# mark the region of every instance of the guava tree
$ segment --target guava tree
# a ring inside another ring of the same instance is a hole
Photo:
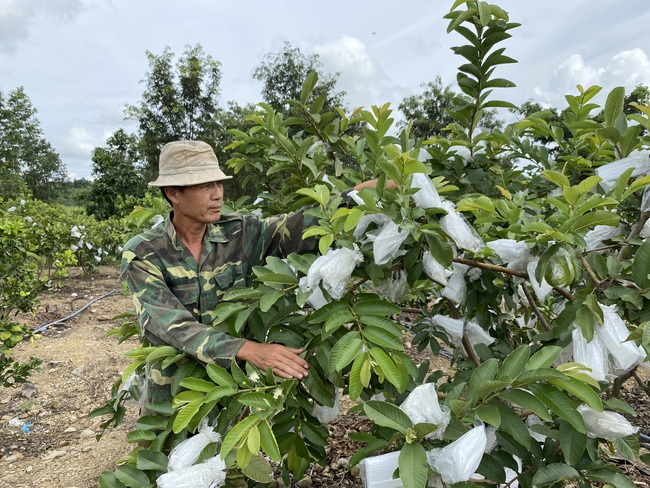
[[[227,468],[226,486],[261,486],[272,481],[275,468],[286,481],[301,478],[312,463],[324,464],[328,430],[321,420],[323,407],[334,409],[339,391],[358,404],[353,409],[373,421],[372,430],[354,436],[366,445],[350,460],[354,465],[370,454],[398,451],[397,473],[405,487],[423,487],[440,481],[456,487],[518,482],[520,486],[560,486],[566,482],[631,487],[635,485],[618,470],[614,457],[639,461],[639,440],[623,419],[622,429],[596,430],[593,418],[618,412],[633,416],[633,410],[616,396],[618,385],[647,357],[650,245],[642,236],[648,212],[643,195],[650,178],[629,161],[647,156],[650,107],[635,104],[636,111],[626,115],[623,88],[613,88],[606,98],[603,122],[594,121],[596,87],[578,88],[578,95],[568,95],[562,124],[570,134],[534,114],[499,131],[483,132],[478,124],[486,110],[514,106],[491,95],[494,89],[513,86],[513,82],[493,76],[500,65],[514,62],[500,46],[517,26],[496,4],[456,0],[447,16],[450,30],[468,42],[452,49],[463,58],[456,81],[468,99],[458,100],[449,137],[412,138],[407,128],[394,137],[390,106],[324,112],[322,100],[309,98],[318,79],[310,74],[293,106],[297,115],[288,118],[264,103],[250,119],[255,125],[248,131],[234,131],[229,164],[236,173],[251,164],[283,176],[284,186],[264,197],[261,211],[271,214],[309,204],[317,223],[303,235],[319,237],[319,255],[291,255],[255,268],[255,286],[230,291],[219,306],[213,326],[236,336],[306,348],[311,374],[301,381],[281,380],[248,364],[223,368],[199,363],[170,347],[150,347],[146,342],[128,354],[132,359],[108,404],[94,413],[111,415],[105,425],[119,422],[124,413],[123,400],[138,388],[119,385],[150,362],[181,365],[172,383],[173,402],[153,406],[159,415],[140,418],[127,441],[140,444],[116,471],[101,474],[101,487],[152,486],[171,469],[166,452],[206,425],[221,435],[221,441],[209,440],[192,464],[220,457]],[[445,456],[456,444],[478,430],[490,432],[491,440],[469,450],[479,456],[469,474],[448,473]],[[404,353],[404,335],[409,328],[419,349],[453,349],[452,374],[444,376]],[[410,408],[413,391],[426,384],[435,386],[435,399],[449,416],[442,424]],[[377,177],[377,188],[358,191],[353,205],[342,205],[340,192],[360,181]],[[599,339],[606,346],[602,371],[591,360]],[[624,328],[624,337],[602,340],[612,321]],[[114,333],[125,337],[139,332],[132,322]],[[410,325],[403,320],[403,309],[419,317]],[[366,124],[361,135],[349,129],[358,122]],[[621,346],[624,358],[607,348]],[[621,364],[634,354],[632,364]]]

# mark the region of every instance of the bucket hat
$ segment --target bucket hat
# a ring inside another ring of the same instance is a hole
[[[211,146],[203,141],[180,140],[167,143],[162,149],[159,158],[159,174],[157,179],[149,184],[149,186],[161,187],[168,186],[188,186],[233,178],[228,176],[220,169],[218,160]]]

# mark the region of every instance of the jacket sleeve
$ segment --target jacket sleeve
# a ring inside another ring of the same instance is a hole
[[[127,283],[132,294],[142,332],[152,345],[167,344],[205,363],[215,363],[227,368],[245,342],[244,339],[235,338],[204,324],[200,323],[169,288],[159,265],[153,260],[142,259],[132,250],[124,250],[121,266],[121,276]]]

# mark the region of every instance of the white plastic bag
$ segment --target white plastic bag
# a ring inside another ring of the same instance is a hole
[[[412,175],[411,188],[417,188],[421,189],[412,196],[418,206],[424,209],[441,207],[442,201],[431,179],[426,174],[420,173],[416,173]]]
[[[620,235],[622,231],[621,227],[600,225],[596,225],[594,228],[587,232],[585,236],[585,241],[586,245],[585,250],[590,251],[600,248],[604,246],[604,241]]]
[[[461,347],[461,339],[463,334],[464,326],[464,321],[460,319],[456,319],[446,316],[438,314],[434,316],[431,320],[433,324],[441,327],[445,330],[452,340],[452,341],[457,347]]]
[[[479,344],[489,345],[494,342],[494,338],[491,337],[479,324],[474,321],[470,321],[465,324],[464,332],[472,346]]]
[[[455,303],[462,304],[465,300],[467,292],[465,277],[469,267],[465,265],[457,263],[453,263],[451,276],[448,278],[447,283],[441,292],[441,295]]]
[[[441,206],[449,213],[440,219],[440,225],[444,232],[454,241],[458,248],[465,249],[476,253],[484,249],[485,245],[480,236],[463,215],[455,211],[455,207],[451,202],[444,200]]]
[[[381,265],[385,264],[390,260],[407,252],[399,249],[401,245],[408,236],[409,232],[402,229],[387,216],[383,214],[371,214],[362,217],[354,231],[353,235],[356,240],[360,242],[364,242],[369,241],[373,242],[374,264]],[[365,233],[366,230],[370,223],[377,223],[378,229]],[[365,234],[365,239],[361,239]]]
[[[518,241],[511,239],[500,239],[488,242],[487,241],[486,246],[493,250],[504,264],[509,268],[520,270],[524,270],[532,257],[532,255],[526,243],[522,241]]]
[[[601,339],[610,355],[609,368],[609,372],[617,377],[627,372],[645,360],[646,356],[644,349],[633,341],[628,341],[627,339],[630,333],[624,322],[618,314],[616,310],[616,305],[607,306],[599,304],[604,316],[603,324],[602,326],[595,324],[594,329],[595,334]]]
[[[539,261],[539,257],[533,257],[529,262],[527,266],[527,271],[531,285],[537,298],[540,302],[544,302],[550,293],[553,289],[552,285],[548,284],[548,282],[542,277],[541,283],[536,279],[535,274]]]
[[[407,252],[405,251],[400,251],[400,246],[408,236],[409,232],[403,229],[400,229],[398,225],[390,220],[382,229],[375,239],[373,245],[373,249],[375,264],[380,265],[386,264],[390,260]]]
[[[364,458],[359,464],[360,476],[362,479],[365,488],[404,488],[400,478],[393,479],[393,474],[398,467],[398,460],[400,451],[394,451],[392,452],[372,457]]]
[[[202,463],[186,467],[177,471],[171,471],[158,477],[156,481],[159,488],[218,488],[224,485],[226,479],[225,464],[219,455],[209,459]]]
[[[330,249],[326,254],[317,258],[312,264],[307,274],[307,290],[313,289],[322,281],[323,286],[333,299],[339,300],[344,294],[348,284],[351,274],[359,263],[363,262],[363,255],[357,250],[353,250],[346,248],[341,248],[334,250]]]
[[[306,301],[313,309],[317,310],[328,303],[320,287],[317,286],[312,289],[310,294]],[[300,279],[299,286],[302,291],[308,292],[309,290],[307,283],[307,277],[305,276]]]
[[[391,276],[385,280],[379,285],[378,289],[385,298],[393,302],[400,302],[408,290],[407,273],[402,269],[392,271]]]
[[[582,416],[587,428],[587,433],[589,437],[610,439],[624,437],[634,434],[638,432],[638,427],[633,426],[626,418],[619,414],[611,411],[598,412],[586,404],[579,405],[577,409]]]
[[[210,443],[219,442],[221,438],[218,432],[214,432],[213,427],[208,424],[207,418],[202,421],[196,434],[183,441],[173,448],[169,455],[168,471],[177,471],[195,464],[204,448]]]
[[[547,436],[536,431],[531,428],[535,425],[544,425],[540,418],[536,415],[532,414],[527,416],[525,423],[531,436],[540,443],[544,443],[547,437]]]
[[[338,416],[340,412],[340,401],[338,389],[336,388],[334,398],[334,406],[332,407],[323,406],[315,403],[313,407],[312,413],[321,423],[326,424],[333,422]]]
[[[416,387],[407,397],[400,406],[400,409],[406,413],[414,424],[421,423],[429,423],[437,425],[437,429],[427,435],[426,439],[442,439],[446,428],[450,421],[451,417],[450,411],[448,407],[439,405],[438,398],[434,383],[426,383]]]
[[[634,168],[631,177],[635,178],[641,176],[646,175],[650,173],[650,151],[646,150],[635,150],[628,157],[615,161],[599,167],[595,171],[597,175],[604,180],[600,183],[606,187],[612,187],[620,176],[629,168]]]
[[[428,461],[433,470],[437,472],[445,483],[450,484],[469,480],[478,467],[487,447],[487,438],[484,425],[480,425],[472,429],[455,441],[443,448],[433,449],[427,453]]]
[[[444,286],[447,284],[447,276],[449,272],[436,260],[433,257],[429,251],[424,251],[423,258],[422,262],[424,270],[428,277],[432,279],[435,282]]]
[[[597,381],[602,382],[608,382],[607,376],[608,370],[608,363],[607,350],[605,346],[597,335],[593,336],[592,340],[588,343],[584,337],[580,328],[576,325],[572,332],[572,337],[574,361],[591,369],[591,371],[584,372]]]

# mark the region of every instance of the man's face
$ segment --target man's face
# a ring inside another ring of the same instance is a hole
[[[192,221],[199,223],[209,223],[217,221],[220,217],[224,193],[223,184],[219,181],[183,187],[177,187],[168,189],[168,195],[173,205],[175,216],[181,217],[185,220]]]

